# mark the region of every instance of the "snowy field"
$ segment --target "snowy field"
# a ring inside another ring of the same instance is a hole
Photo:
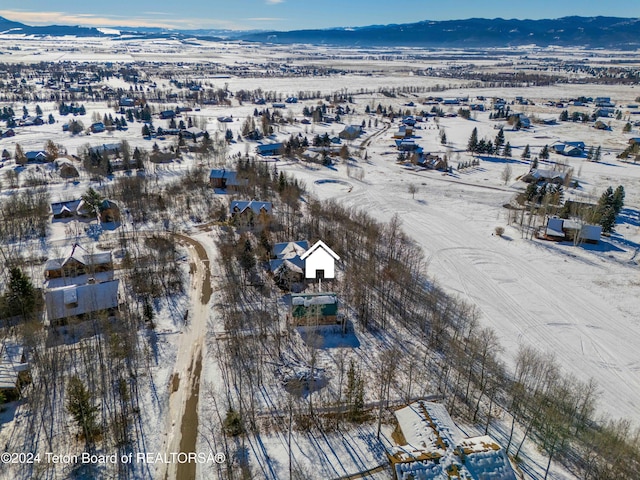
[[[583,381],[594,378],[601,392],[598,411],[615,418],[640,419],[640,341],[638,255],[640,248],[640,166],[615,159],[626,146],[628,138],[640,136],[638,128],[622,134],[623,120],[608,119],[613,131],[596,130],[588,124],[535,125],[528,131],[504,131],[513,149],[512,159],[484,158],[478,167],[457,171],[455,165],[472,159],[465,149],[471,130],[477,126],[479,138],[494,138],[497,132],[487,112],[478,112],[469,120],[454,118],[428,119],[416,133],[416,140],[428,153],[447,154],[455,172],[449,175],[397,164],[392,135],[397,128],[397,120],[385,131],[383,122],[366,128],[363,138],[348,143],[352,154],[366,141],[366,153],[328,168],[285,159],[277,162],[278,168],[303,180],[311,194],[365,210],[380,221],[387,221],[398,213],[404,230],[423,248],[428,275],[447,291],[479,307],[481,324],[495,328],[504,349],[504,360],[511,365],[519,345],[531,345],[556,358],[566,372]],[[557,85],[547,87],[471,88],[465,80],[413,75],[414,62],[400,57],[393,61],[381,60],[382,52],[337,50],[333,59],[326,49],[311,47],[294,51],[281,46],[270,49],[228,43],[187,45],[177,41],[67,41],[12,39],[22,50],[5,50],[9,41],[1,40],[2,62],[74,61],[130,63],[140,61],[235,63],[287,62],[296,65],[352,65],[355,71],[344,75],[270,78],[228,76],[201,80],[233,91],[259,88],[287,96],[301,91],[352,92],[357,113],[343,116],[342,123],[282,126],[268,141],[282,141],[293,135],[338,134],[346,124],[376,121],[363,110],[380,104],[417,113],[427,92],[390,98],[380,94],[357,95],[360,88],[372,91],[392,87],[451,85],[437,96],[501,97],[511,101],[518,95],[533,100],[536,105],[512,106],[513,110],[545,118],[558,118],[561,109],[542,105],[548,100],[565,100],[577,96],[610,96],[628,114],[625,106],[634,102],[640,91],[633,86]],[[507,203],[525,186],[515,179],[528,172],[530,164],[519,157],[527,143],[535,156],[543,146],[564,140],[583,141],[588,145],[602,146],[603,156],[599,163],[552,154],[548,169],[556,162],[569,162],[581,187],[565,191],[566,198],[595,202],[607,185],[626,187],[625,207],[612,237],[603,237],[599,245],[580,245],[523,239],[519,230],[507,224]],[[174,319],[193,306],[183,297],[175,305],[159,304],[157,349],[142,417],[152,433],[146,451],[161,451],[165,446],[165,434],[172,426],[156,420],[170,415],[169,387],[172,371],[187,369],[187,359],[177,366],[179,338],[188,332]],[[310,478],[335,478],[385,463],[385,456],[374,440],[375,426],[319,440],[302,435],[295,439],[294,455],[302,470],[312,472]],[[162,148],[173,145],[173,139],[146,141],[139,135],[143,124],[133,123],[126,132],[71,136],[60,127],[69,117],[59,117],[54,102],[39,102],[46,116],[53,112],[56,124],[17,129],[15,138],[0,139],[0,150],[21,144],[25,151],[41,149],[49,138],[74,154],[87,143],[94,146],[126,140],[132,145],[150,149],[154,141]],[[249,439],[252,462],[265,473],[265,478],[279,478],[287,469],[287,439],[275,433]],[[257,105],[233,101],[231,106],[206,106],[189,114],[215,135],[222,135],[227,127],[237,136],[243,121]],[[83,176],[78,182],[58,182],[50,188],[52,201],[67,200],[83,193],[92,182]],[[341,346],[326,353],[325,362],[343,355],[367,357],[366,349],[379,346],[362,332],[356,346]],[[159,181],[169,181],[197,160],[186,154],[184,162],[156,168]],[[203,385],[218,383],[221,375],[206,342]],[[80,118],[88,127],[92,115],[115,112],[105,103],[87,103],[87,116]],[[301,119],[303,106],[316,106],[317,100],[288,105],[284,115]],[[227,155],[254,151],[254,141],[230,144]],[[69,234],[59,223],[52,230],[50,250]],[[211,259],[216,254],[212,234],[197,235]],[[420,60],[418,68],[443,68],[443,62]],[[29,165],[28,172],[53,178],[49,170]],[[505,184],[501,177],[507,163],[513,168],[511,179]],[[220,331],[214,314],[210,314],[209,331]],[[235,121],[222,125],[215,118],[231,114]],[[558,59],[585,53],[558,50]],[[175,220],[185,230],[194,226],[184,219]],[[506,228],[502,238],[493,234],[497,225]],[[198,78],[188,65],[183,78]],[[439,132],[445,130],[448,144],[440,144]],[[124,86],[118,78],[110,80],[111,87]],[[201,434],[199,448],[211,448]],[[211,414],[200,401],[200,416]],[[155,119],[153,124],[166,127],[169,122]],[[532,51],[532,55],[551,55],[550,51]],[[572,478],[555,469],[556,478]],[[418,187],[415,195],[409,193],[409,184]],[[389,478],[387,471],[371,478]],[[390,428],[385,425],[384,436],[390,439]],[[404,106],[412,100],[417,107]]]

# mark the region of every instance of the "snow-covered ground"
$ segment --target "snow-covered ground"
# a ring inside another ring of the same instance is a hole
[[[506,361],[511,364],[519,345],[531,345],[555,357],[565,371],[584,381],[594,378],[602,392],[598,411],[637,422],[640,417],[640,359],[636,351],[640,342],[638,258],[640,247],[640,166],[621,162],[614,157],[625,147],[628,137],[640,135],[635,127],[630,134],[621,134],[624,121],[610,119],[614,131],[600,131],[583,124],[535,125],[530,131],[504,132],[513,149],[514,159],[486,158],[477,166],[448,175],[397,165],[392,135],[396,125],[383,132],[383,124],[366,128],[365,138],[378,133],[366,147],[367,161],[360,157],[328,168],[286,160],[277,162],[278,167],[304,181],[311,194],[365,210],[383,222],[399,214],[405,231],[423,248],[429,275],[446,290],[479,307],[482,324],[494,327],[500,338]],[[515,178],[529,171],[529,163],[519,160],[524,145],[530,145],[534,154],[557,140],[579,140],[604,149],[601,163],[552,155],[552,161],[568,161],[581,186],[564,194],[582,201],[595,201],[607,186],[625,185],[626,205],[614,235],[591,247],[524,239],[519,230],[508,224],[505,206],[522,186]],[[379,94],[356,95],[360,87],[372,91],[386,87],[452,85],[452,89],[438,92],[438,96],[499,96],[511,101],[517,95],[534,100],[536,105],[512,106],[512,110],[556,119],[562,109],[542,106],[546,99],[566,99],[577,96],[609,96],[620,105],[632,104],[638,94],[634,86],[566,85],[522,88],[459,88],[468,81],[411,75],[411,60],[384,61],[372,53],[361,53],[360,67],[375,71],[370,77],[356,73],[326,77],[243,78],[236,77],[208,79],[219,89],[226,83],[231,91],[260,88],[289,96],[300,91],[353,92],[357,114],[342,117],[345,124],[376,121],[363,113],[366,106],[388,105],[417,112],[425,92],[392,98]],[[16,39],[22,50],[8,52],[1,60],[17,62],[58,61],[114,61],[126,63],[142,60],[185,61],[219,61],[230,66],[239,61],[255,63],[286,60],[293,53],[283,47],[271,49],[225,44],[185,46],[179,42],[132,42],[70,41],[62,48],[53,41]],[[160,452],[167,448],[163,434],[180,426],[164,420],[177,421],[188,395],[181,396],[180,405],[170,406],[171,373],[188,369],[193,355],[181,357],[177,347],[188,339],[196,341],[176,319],[193,306],[183,297],[175,304],[158,303],[155,340],[142,418],[150,434],[144,447],[147,452]],[[331,478],[364,470],[386,461],[373,427],[367,426],[319,439],[295,433],[293,455],[297,468],[309,472],[309,478]],[[129,131],[75,136],[62,132],[61,125],[72,117],[59,117],[53,102],[39,102],[46,116],[53,112],[56,124],[16,129],[16,137],[0,140],[0,150],[20,143],[25,151],[43,148],[49,138],[75,154],[84,144],[98,145],[123,141],[150,149],[152,142],[141,138],[141,123],[130,124]],[[424,122],[415,139],[427,151],[448,155],[451,166],[472,159],[464,150],[472,129],[477,126],[480,138],[494,138],[497,132],[485,112],[468,119],[446,118]],[[285,478],[288,471],[287,438],[274,433],[248,438],[251,464],[267,478]],[[209,106],[189,115],[206,123],[210,133],[230,128],[236,136],[244,119],[257,105],[234,103],[230,106]],[[379,340],[359,331],[351,344],[325,349],[321,361],[334,363],[339,356],[369,358],[369,349],[379,348]],[[284,140],[290,135],[338,134],[344,124],[302,124],[281,126],[269,141]],[[220,386],[221,372],[208,342],[203,343],[202,399],[207,399],[207,386]],[[93,184],[84,176],[77,182],[60,182],[50,188],[52,201],[75,198]],[[333,63],[325,48],[303,49],[295,61],[301,64],[319,63],[328,67]],[[63,222],[53,224],[48,252],[54,254],[71,231]],[[184,162],[156,169],[161,182],[177,177],[195,159],[188,155]],[[87,115],[79,118],[88,126],[93,113],[114,113],[105,103],[87,104]],[[215,256],[214,238],[210,232],[196,234],[211,259]],[[315,100],[287,106],[284,116],[301,117],[302,107],[317,105]],[[228,154],[252,152],[256,143],[244,142],[231,144]],[[205,433],[200,433],[198,451],[216,450]],[[212,310],[209,332],[222,332],[220,322]],[[507,162],[513,169],[512,179],[505,185],[501,176]],[[27,170],[54,179],[55,173],[30,165]],[[348,52],[338,51],[334,60],[348,66]],[[220,125],[215,117],[233,114],[233,123]],[[206,426],[207,406],[200,402],[201,427]],[[440,145],[439,129],[446,131],[448,145]],[[502,238],[492,234],[498,225],[506,229]],[[275,386],[260,407],[270,409],[269,395],[275,395]],[[157,140],[161,147],[172,145],[175,139]],[[552,469],[557,478],[570,478],[568,474]],[[120,79],[110,79],[111,86],[124,86]],[[383,427],[384,438],[391,439],[390,427]],[[408,190],[411,183],[419,189],[413,196]],[[353,153],[361,141],[348,143]],[[200,469],[199,478],[207,478],[208,470]],[[166,121],[154,120],[155,125],[166,126]],[[388,479],[389,471],[375,474]],[[572,52],[557,53],[571,59]],[[416,108],[403,105],[414,100]],[[185,77],[193,73],[185,65]],[[4,170],[15,167],[9,161]],[[5,188],[1,195],[13,194]]]

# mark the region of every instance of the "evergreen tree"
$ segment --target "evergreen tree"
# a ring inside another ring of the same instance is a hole
[[[616,215],[615,211],[613,207],[610,206],[605,208],[602,212],[600,220],[600,224],[602,227],[602,233],[608,233],[612,232],[615,225],[616,219]]]
[[[594,148],[595,147],[591,146],[588,151],[587,154],[587,160],[591,161],[593,159],[594,155]]]
[[[503,128],[500,128],[499,132],[498,133],[495,138],[494,143],[497,152],[505,143],[505,138]]]
[[[467,151],[474,153],[477,151],[478,145],[478,135],[477,128],[478,127],[474,128],[469,139],[467,147]]]
[[[512,155],[512,151],[511,147],[510,142],[507,142],[505,145],[503,152],[503,156],[507,158],[510,158]]]
[[[530,171],[531,170],[537,169],[539,165],[537,156],[535,157],[531,163]]]
[[[99,410],[97,406],[93,404],[91,394],[89,390],[78,376],[74,375],[69,380],[67,387],[67,409],[74,419],[78,427],[82,430],[85,441],[88,445],[92,445],[100,431],[97,421],[97,417]]]
[[[446,145],[447,143],[447,138],[446,134],[444,130],[441,130],[440,137],[440,141],[442,145]]]
[[[3,299],[6,310],[5,314],[10,317],[17,316],[21,316],[23,320],[29,318],[35,311],[37,307],[37,293],[29,277],[25,275],[19,267],[12,267],[9,272],[9,278],[6,291]]]
[[[560,115],[560,121],[568,121],[569,117],[568,111],[567,110],[563,110]]]
[[[620,213],[624,205],[625,192],[623,186],[619,185],[614,192],[611,205],[614,209],[616,216]]]
[[[540,158],[545,160],[549,159],[549,150],[548,145],[545,145],[541,151],[539,155]]]
[[[536,182],[531,182],[533,183],[529,183],[525,191],[525,198],[526,200],[531,202],[533,201],[537,201],[538,193],[538,188]]]
[[[599,162],[601,159],[601,146],[598,146],[595,151],[594,155],[593,156],[593,161],[595,162]]]
[[[523,160],[527,160],[530,159],[531,156],[530,147],[528,143],[522,153],[521,157]]]

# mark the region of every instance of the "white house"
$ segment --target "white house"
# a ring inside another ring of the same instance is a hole
[[[323,242],[320,240],[315,244],[300,257],[305,263],[305,277],[308,279],[322,278],[329,279],[335,278],[335,262],[341,258]]]

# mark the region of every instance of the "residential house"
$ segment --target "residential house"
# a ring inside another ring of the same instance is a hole
[[[395,480],[421,479],[438,480],[447,480],[454,478],[473,480],[516,480],[516,475],[505,451],[490,436],[467,437],[453,422],[444,405],[421,400],[395,411],[395,415],[404,445],[393,446],[388,453]]]
[[[85,201],[81,199],[74,199],[74,200],[52,203],[51,208],[54,219],[78,218],[81,219],[93,219],[98,217],[101,223],[119,222],[121,217],[119,208],[117,204],[111,200],[105,198],[97,207],[98,211],[89,207]]]
[[[0,344],[0,391],[4,396],[6,401],[13,401],[19,398],[22,385],[29,382],[29,366],[26,359],[24,348],[18,344],[4,339]]]
[[[52,326],[64,325],[70,317],[85,317],[87,314],[106,311],[112,311],[118,308],[119,302],[119,279],[111,281],[71,285],[47,290],[45,294],[45,302],[48,322]]]
[[[404,125],[414,127],[417,121],[415,117],[411,115],[412,116],[406,116],[403,118],[401,123]]]
[[[232,201],[230,205],[230,213],[234,223],[252,227],[263,227],[267,225],[271,222],[272,212],[272,206],[271,202],[264,202],[252,200],[250,201]]]
[[[119,207],[116,202],[108,199],[104,199],[100,204],[98,208],[99,212],[100,222],[103,223],[120,222],[121,216]]]
[[[273,259],[269,261],[269,269],[279,287],[286,290],[300,289],[304,278],[305,261],[300,258],[309,248],[308,241],[304,240],[303,241],[275,243],[271,251]]]
[[[108,155],[115,155],[119,154],[121,147],[121,143],[112,143],[108,144],[103,144],[98,146],[90,147],[89,150],[89,154],[97,156],[101,156],[105,153]]]
[[[335,325],[340,322],[340,318],[338,314],[338,298],[335,293],[327,292],[322,292],[318,293],[292,293],[290,298],[291,304],[291,319],[294,326],[312,326]]]
[[[609,97],[596,97],[594,101],[596,107],[614,108],[615,107],[615,103],[611,102],[611,98]]]
[[[225,189],[227,188],[236,189],[242,186],[247,185],[248,181],[245,179],[239,179],[237,176],[237,172],[224,169],[213,169],[210,174],[210,183],[213,188]]]
[[[64,257],[48,260],[45,264],[44,274],[46,281],[59,278],[66,278],[71,279],[85,275],[95,275],[99,273],[111,273],[104,279],[112,279],[114,267],[111,252],[90,253],[76,242],[71,247],[69,252]]]
[[[437,155],[431,154],[428,154],[419,156],[418,161],[418,165],[431,169],[442,171],[448,170],[448,165],[447,161],[443,158]]]
[[[20,120],[19,125],[22,126],[39,126],[44,124],[44,120],[39,116],[31,116],[24,119]]]
[[[134,99],[126,97],[121,97],[119,104],[122,107],[134,107],[136,102],[135,101]]]
[[[184,137],[182,138],[195,140],[203,136],[205,132],[202,130],[196,127],[192,127],[182,130],[181,132],[183,136]]]
[[[49,260],[45,265],[45,303],[47,320],[52,325],[64,324],[69,317],[81,317],[89,313],[116,309],[119,304],[119,280],[114,278],[114,269],[111,252],[90,253],[78,244],[73,244],[70,249],[69,253],[63,257]]]
[[[90,131],[95,134],[96,133],[101,133],[105,131],[106,127],[104,123],[102,122],[94,122],[90,127]]]
[[[176,114],[177,113],[173,110],[163,110],[165,111],[161,111],[159,115],[160,119],[171,119],[175,118]]]
[[[51,203],[51,209],[54,219],[61,219],[74,217],[78,214],[76,212],[81,200],[77,199],[70,201]]]
[[[66,179],[79,177],[79,172],[75,166],[68,162],[63,162],[59,164],[58,172],[61,177]]]
[[[521,178],[522,181],[529,183],[535,182],[536,183],[552,183],[558,185],[564,185],[567,180],[569,173],[565,171],[560,171],[544,169],[533,169]]]
[[[395,140],[395,143],[398,150],[402,152],[411,152],[422,153],[423,149],[413,140],[401,139],[403,140]]]
[[[279,155],[283,152],[284,148],[283,143],[273,143],[269,144],[265,144],[257,145],[256,149],[256,153],[257,153],[261,156],[266,156]]]
[[[584,142],[578,141],[572,142],[558,142],[554,143],[551,147],[554,151],[556,153],[566,156],[579,157],[584,154],[585,146]]]
[[[523,113],[514,113],[510,114],[509,119],[513,124],[515,128],[516,127],[517,127],[519,123],[520,128],[522,128],[526,129],[531,127],[531,122],[529,118]]]
[[[394,134],[393,138],[396,139],[403,139],[412,137],[414,132],[413,131],[414,126],[406,125],[400,125],[398,129]]]
[[[45,152],[41,150],[39,151],[27,151],[25,154],[28,163],[39,163],[46,162],[47,158],[46,152]]]
[[[544,238],[550,240],[562,241],[564,240],[585,242],[595,244],[599,243],[602,231],[602,227],[599,225],[584,224],[571,220],[554,217],[548,217],[547,224],[544,230]]]
[[[353,140],[359,137],[362,133],[362,127],[359,125],[348,125],[338,134],[339,138],[347,140]]]

